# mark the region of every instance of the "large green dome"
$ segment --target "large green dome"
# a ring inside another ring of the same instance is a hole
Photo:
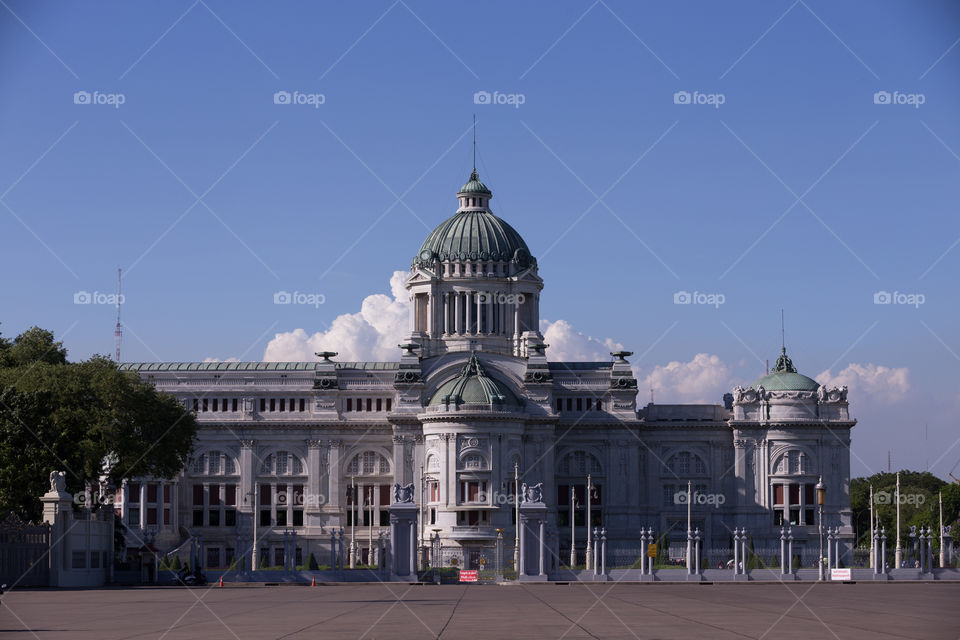
[[[767,392],[773,390],[780,391],[788,390],[793,391],[815,391],[820,387],[819,383],[805,375],[798,373],[791,360],[787,355],[784,348],[773,370],[768,374],[757,379],[751,386],[755,390],[762,385]]]
[[[432,396],[428,404],[434,406],[452,404],[457,405],[467,403],[517,406],[518,402],[512,392],[502,383],[486,375],[474,352],[458,376],[441,384]]]
[[[429,262],[436,260],[515,260],[524,267],[530,260],[530,251],[524,240],[517,231],[506,222],[496,216],[484,205],[463,207],[433,230],[423,243],[417,256],[420,261]],[[481,196],[489,196],[491,192],[480,180],[474,169],[469,180],[458,192],[458,196],[477,194]]]

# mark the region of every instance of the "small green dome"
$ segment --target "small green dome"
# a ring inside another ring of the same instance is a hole
[[[517,406],[518,402],[512,393],[505,385],[486,375],[474,353],[461,370],[458,376],[440,385],[429,401],[430,406],[445,405],[449,403],[456,405],[467,403],[506,405]]]
[[[466,194],[475,193],[491,195],[491,191],[487,188],[485,184],[480,181],[476,168],[471,173],[469,179],[461,188],[458,192],[458,194]]]
[[[781,391],[787,390],[796,391],[814,391],[818,389],[820,384],[811,378],[798,373],[791,360],[787,355],[784,347],[773,370],[768,374],[759,378],[750,386],[755,389],[762,385],[766,391],[774,390]]]

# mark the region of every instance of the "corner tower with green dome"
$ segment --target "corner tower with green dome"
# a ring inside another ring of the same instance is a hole
[[[544,284],[537,271],[537,263],[521,235],[509,224],[490,210],[492,192],[480,179],[475,167],[466,182],[457,192],[459,206],[456,212],[437,226],[425,239],[413,260],[406,286],[410,296],[411,308],[408,342],[419,344],[421,358],[462,351],[478,351],[523,357],[527,356],[531,347],[543,344],[539,329],[539,296]]]

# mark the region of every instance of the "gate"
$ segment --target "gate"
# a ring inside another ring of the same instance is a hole
[[[11,586],[49,586],[49,565],[50,526],[45,524],[24,523],[17,515],[10,513],[0,524],[0,583],[5,583]]]
[[[478,583],[495,583],[513,577],[513,547],[507,548],[495,542],[472,543],[461,546],[447,545],[436,542],[430,546],[430,577],[443,583],[454,583],[459,581],[459,573],[460,569],[477,571]]]

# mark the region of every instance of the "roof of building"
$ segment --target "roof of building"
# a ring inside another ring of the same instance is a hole
[[[754,390],[761,386],[768,390],[786,390],[813,391],[819,388],[820,384],[813,379],[797,372],[791,360],[786,354],[784,347],[774,368],[770,373],[757,379],[751,386]]]
[[[485,208],[479,209],[462,209],[441,223],[430,233],[422,244],[417,259],[426,262],[437,260],[515,260],[523,266],[530,260],[530,251],[525,241],[514,228]],[[457,194],[472,193],[490,194],[489,190],[478,178],[475,169],[469,180]]]
[[[491,192],[484,183],[480,181],[476,169],[474,168],[468,180],[461,188],[458,192],[458,194],[469,193],[491,194]]]
[[[442,384],[433,395],[428,404],[434,406],[446,404],[450,402],[457,404],[474,403],[487,404],[503,404],[518,405],[517,399],[509,389],[502,383],[488,376],[482,367],[474,352],[470,359],[462,368],[458,376]]]
[[[313,361],[299,362],[134,362],[122,363],[118,366],[120,370],[141,372],[186,371],[310,371],[315,370],[319,362]],[[336,369],[391,370],[399,368],[399,362],[336,362]]]

